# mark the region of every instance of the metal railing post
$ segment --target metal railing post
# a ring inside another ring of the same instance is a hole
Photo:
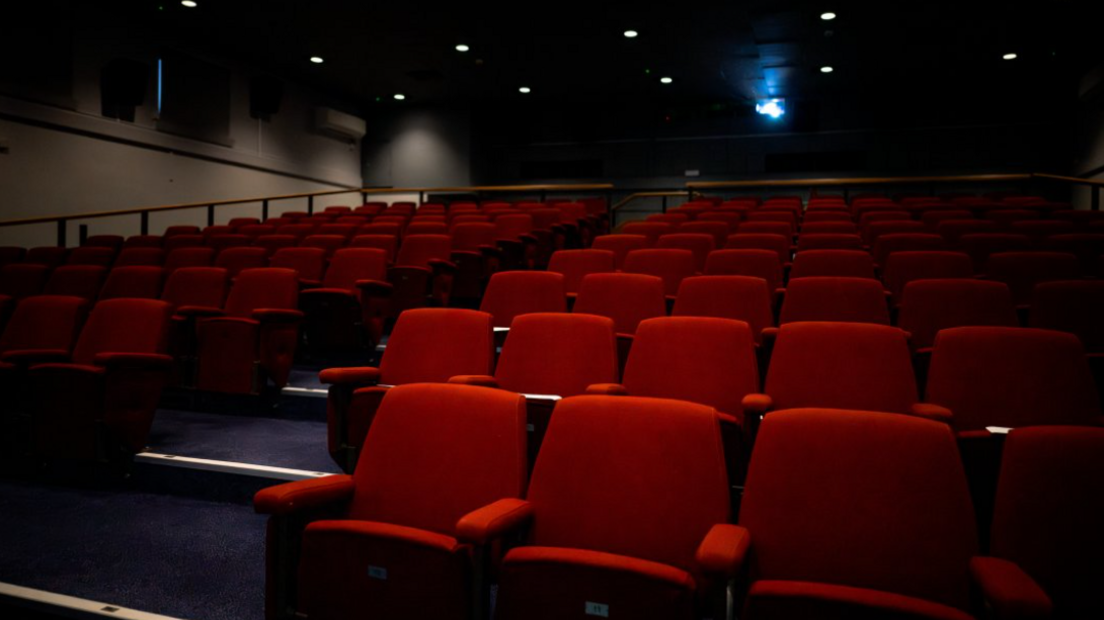
[[[149,211],[143,211],[140,215],[140,235],[149,235]]]
[[[86,241],[88,236],[88,224],[81,224],[78,228],[78,237],[79,245],[83,245]]]
[[[269,219],[269,200],[265,199],[262,203],[262,221],[265,221]]]
[[[212,204],[207,206],[207,226],[214,226],[215,216],[215,206],[216,205]]]
[[[1101,196],[1101,192],[1102,188],[1100,186],[1096,186],[1092,188],[1092,207],[1091,207],[1093,211],[1100,211]]]
[[[67,220],[63,219],[59,219],[57,222],[57,245],[60,247],[67,247]]]
[[[668,197],[666,196],[661,197],[662,203],[662,213],[667,213],[668,203]]]
[[[313,215],[314,211],[314,196],[312,195],[313,196],[308,196],[308,208],[307,210],[309,215]]]

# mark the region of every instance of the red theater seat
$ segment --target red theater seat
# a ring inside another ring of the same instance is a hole
[[[704,269],[708,254],[718,247],[714,237],[708,234],[679,232],[660,236],[655,246],[656,249],[674,249],[689,250],[694,255],[694,272],[701,273]]]
[[[968,255],[958,252],[928,251],[904,251],[891,254],[882,268],[882,275],[885,288],[891,292],[894,305],[899,304],[906,285],[912,281],[928,279],[945,279],[972,278],[974,274],[973,264]]]
[[[868,252],[857,250],[835,249],[812,250],[809,249],[796,253],[790,273],[790,280],[806,277],[843,277],[876,279],[874,260]]]
[[[595,238],[590,249],[599,250],[608,250],[614,252],[615,258],[615,268],[621,271],[625,259],[630,251],[641,249],[646,249],[649,245],[647,237],[642,235],[630,234],[615,234],[611,235],[603,235]]]
[[[388,280],[393,288],[388,306],[388,317],[395,317],[404,310],[423,307],[431,303],[440,306],[447,306],[456,269],[455,264],[451,262],[452,241],[448,235],[411,235],[402,240],[394,265],[389,269]]]
[[[384,306],[392,288],[387,281],[387,256],[384,250],[369,248],[346,248],[335,252],[319,288],[310,288],[300,293],[300,306],[305,312],[304,332],[306,342],[311,352],[349,352],[373,346],[382,338]]]
[[[384,397],[366,439],[362,465],[354,476],[333,476],[262,489],[255,497],[256,512],[269,514],[267,616],[274,619],[290,608],[313,619],[414,617],[464,620],[483,617],[484,579],[484,559],[491,543],[516,529],[531,513],[523,500],[526,478],[525,418],[524,399],[509,392],[463,386],[422,384],[395,387]]]
[[[231,278],[235,278],[245,270],[268,267],[268,254],[265,249],[258,247],[231,247],[218,253],[214,262],[214,266],[226,269]]]
[[[378,368],[334,368],[321,371],[320,380],[330,386],[328,404],[328,437],[330,454],[339,465],[350,473],[356,467],[357,457],[381,399],[390,386],[412,383],[443,383],[457,375],[491,375],[494,367],[494,358],[491,314],[471,310],[427,308],[404,311],[397,320]]]
[[[86,265],[66,265],[54,269],[41,292],[48,295],[63,295],[76,296],[91,300],[97,299],[108,270],[103,266]]]
[[[672,316],[727,318],[745,322],[750,326],[755,342],[759,344],[764,329],[775,326],[772,308],[772,293],[764,279],[745,276],[697,276],[683,280],[672,311]]]
[[[641,274],[655,276],[662,279],[665,295],[673,300],[683,279],[693,276],[698,274],[697,260],[693,251],[683,249],[657,249],[635,250],[629,253],[623,266],[623,271],[627,274]]]
[[[121,250],[114,263],[114,267],[145,266],[161,267],[164,263],[166,254],[164,250],[159,247],[128,247]]]
[[[978,547],[967,484],[952,433],[943,423],[869,412],[805,409],[771,414],[762,424],[748,474],[732,551],[738,561],[732,572],[746,575],[748,585],[741,618],[811,618],[968,620],[975,617],[968,566]]]
[[[856,234],[803,233],[798,238],[796,249],[797,253],[814,250],[850,250],[861,251],[865,249],[860,237]]]
[[[1019,323],[1008,287],[1002,283],[968,279],[930,279],[911,282],[905,288],[899,309],[898,326],[911,335],[910,344],[915,351],[930,350],[939,331],[947,328],[969,326],[996,326],[1017,327]]]
[[[565,289],[568,296],[574,298],[578,293],[584,277],[596,273],[611,273],[615,271],[615,255],[613,251],[597,249],[585,250],[561,250],[553,253],[549,262],[548,271],[563,275]]]
[[[1018,307],[1025,308],[1030,306],[1036,285],[1043,282],[1076,279],[1080,277],[1080,268],[1076,256],[1066,253],[1044,252],[1010,252],[993,254],[987,262],[985,270],[987,278],[1007,284]]]
[[[492,315],[494,328],[509,328],[515,317],[526,314],[541,313],[566,312],[566,289],[563,275],[553,272],[524,271],[498,272],[491,276],[479,309]]]
[[[326,268],[327,255],[326,250],[316,247],[298,247],[294,248],[284,248],[276,251],[269,260],[268,266],[278,268],[290,269],[296,272],[301,285],[305,287],[320,286],[323,274]]]
[[[244,270],[235,278],[221,316],[203,319],[198,322],[197,378],[196,386],[203,390],[233,393],[260,393],[269,379],[278,390],[286,385],[298,338],[299,327],[303,314],[297,308],[299,284],[295,272],[289,269],[262,268]]]
[[[775,253],[780,264],[788,267],[792,259],[792,244],[788,237],[776,234],[752,234],[738,233],[729,236],[724,249],[739,249],[746,250],[750,249],[769,250]]]
[[[761,278],[765,280],[776,302],[784,292],[783,283],[784,271],[774,252],[766,250],[750,249],[746,250],[718,250],[711,253],[706,262],[705,275],[736,275]]]
[[[165,277],[165,272],[161,267],[149,266],[133,266],[129,267],[116,267],[109,272],[99,294],[99,300],[127,298],[156,299],[160,298]]]
[[[877,280],[868,278],[836,277],[803,277],[790,279],[779,317],[779,325],[803,321],[820,321],[870,323],[882,325],[890,325],[888,305],[884,289]]]

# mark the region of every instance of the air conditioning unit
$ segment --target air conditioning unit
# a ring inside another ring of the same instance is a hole
[[[366,132],[366,123],[363,119],[332,109],[320,106],[316,111],[316,128],[321,131],[357,140],[363,137]]]

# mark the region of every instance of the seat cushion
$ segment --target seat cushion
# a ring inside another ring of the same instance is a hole
[[[363,617],[382,618],[468,618],[469,594],[466,587],[470,563],[470,548],[451,537],[418,529],[370,521],[328,520],[311,523],[304,531],[299,566],[299,599],[297,611],[315,620]]]
[[[620,555],[577,549],[532,546],[516,548],[508,553],[504,562],[498,597],[497,619],[553,619],[590,616],[599,617],[643,618],[648,617],[679,619],[693,617],[696,584],[692,576],[683,570],[667,565]]]
[[[795,618],[826,620],[970,620],[973,616],[958,609],[926,600],[869,589],[809,582],[791,581],[761,580],[753,584],[746,599],[743,617],[749,620],[787,620]]]

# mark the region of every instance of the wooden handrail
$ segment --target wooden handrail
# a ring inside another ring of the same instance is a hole
[[[641,192],[632,194],[611,207],[611,212],[615,212],[624,206],[640,198],[657,197],[680,197],[687,196],[688,191],[659,191],[655,192]]]
[[[410,193],[431,192],[438,193],[448,192],[453,193],[465,192],[470,193],[485,192],[506,193],[522,193],[546,191],[576,192],[589,191],[609,191],[615,189],[612,184],[580,184],[576,185],[532,185],[498,186],[446,187],[420,188],[367,189],[361,190],[365,194]]]
[[[763,187],[791,187],[876,185],[922,183],[1024,181],[1040,175],[1026,174],[992,174],[986,175],[910,177],[831,178],[813,179],[769,180],[718,182],[687,182],[686,187],[692,189],[709,189]]]
[[[1099,188],[1104,186],[1104,181],[1099,181],[1058,175],[1054,175],[1042,173],[1034,173],[1030,176],[1036,178],[1067,182],[1073,184],[1085,185]]]

